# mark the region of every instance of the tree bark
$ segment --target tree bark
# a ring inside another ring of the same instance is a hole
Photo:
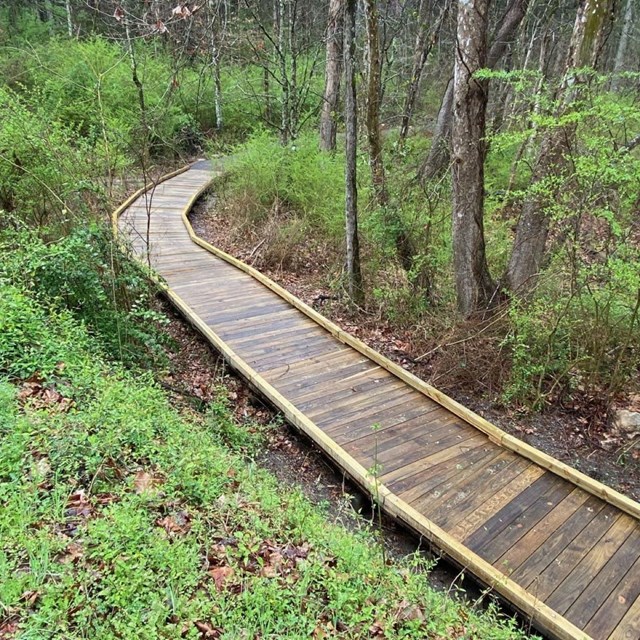
[[[554,202],[554,194],[551,190],[534,188],[524,202],[516,230],[513,248],[504,278],[507,287],[514,293],[525,294],[534,289],[543,262],[549,229],[550,219],[546,212],[546,207]],[[602,48],[607,25],[611,18],[612,0],[580,0],[571,40],[566,57],[563,80],[555,96],[557,105],[555,113],[556,120],[569,111],[581,79],[573,73],[578,69],[586,67],[596,68]],[[567,156],[573,145],[575,134],[575,125],[570,124],[563,127],[553,127],[543,136],[532,175],[531,186],[542,185],[550,176],[567,178],[569,170]]]
[[[369,150],[369,160],[373,186],[377,202],[381,206],[386,206],[388,202],[388,193],[386,187],[379,119],[381,90],[381,70],[382,62],[380,52],[380,44],[376,0],[364,0],[364,4],[366,20],[368,63],[367,86],[366,115],[366,125]]]
[[[442,175],[446,170],[450,160],[450,145],[452,125],[453,84],[451,78],[447,85],[439,110],[431,148],[426,161],[421,168],[420,176],[423,181],[434,179]],[[520,24],[526,15],[530,0],[511,0],[501,20],[486,58],[486,68],[493,69],[497,65],[509,45],[513,40]]]
[[[73,18],[71,4],[71,0],[65,0],[65,5],[67,21],[67,26],[69,38],[73,38],[74,32]]]
[[[450,0],[446,0],[442,7],[440,14],[430,31],[426,16],[420,16],[420,25],[416,39],[414,49],[412,69],[402,114],[398,145],[402,146],[407,138],[423,71],[431,51],[437,40],[442,25],[450,6]]]
[[[612,90],[618,91],[621,85],[621,81],[619,74],[624,70],[627,50],[633,25],[633,0],[626,0],[625,10],[622,25],[621,33],[617,48],[613,71],[614,75],[612,83]]]
[[[360,259],[358,230],[357,199],[357,106],[355,68],[355,40],[357,0],[345,0],[345,24],[344,57],[345,83],[345,118],[346,140],[345,186],[346,257],[347,291],[352,301],[360,306],[364,300]]]
[[[220,52],[216,40],[216,9],[214,0],[208,0],[208,7],[210,16],[208,28],[209,34],[209,45],[212,69],[213,71],[212,75],[214,95],[214,103],[216,127],[216,131],[222,131],[223,127],[222,96],[222,90],[220,70]]]
[[[466,0],[459,3],[457,26],[457,47],[455,58],[453,90],[454,102],[452,131],[453,153],[452,177],[453,183],[453,255],[458,311],[465,317],[489,305],[495,290],[486,261],[483,223],[484,191],[485,129],[488,80],[478,80],[472,76],[479,69],[487,66],[487,51],[486,38],[489,0]]]
[[[326,61],[325,86],[320,121],[320,150],[325,151],[335,151],[337,124],[336,119],[340,90],[340,79],[342,71],[344,8],[344,0],[330,0],[326,38]]]

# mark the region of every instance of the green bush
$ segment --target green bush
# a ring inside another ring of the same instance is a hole
[[[255,222],[264,221],[274,206],[298,216],[320,233],[336,237],[342,232],[344,215],[344,186],[343,159],[340,154],[333,156],[319,151],[317,135],[307,133],[285,148],[273,134],[263,131],[256,134],[239,148],[229,167],[231,174],[228,184],[230,195],[248,204],[247,216]]]
[[[0,274],[16,283],[29,287],[42,302],[71,313],[87,326],[109,356],[130,365],[144,365],[150,361],[164,362],[164,347],[169,343],[161,328],[166,318],[154,312],[149,307],[154,295],[154,289],[141,269],[122,254],[111,235],[110,229],[96,225],[85,228],[78,228],[69,235],[53,243],[47,244],[33,234],[25,233],[0,235],[0,247],[9,257],[0,267]]]
[[[79,215],[87,210],[87,205],[100,195],[99,179],[103,168],[97,163],[89,144],[77,136],[73,130],[57,121],[39,102],[37,92],[30,96],[32,103],[28,104],[10,91],[0,87],[0,208],[12,213],[31,227],[43,229],[51,225],[64,229],[70,228],[72,215]]]

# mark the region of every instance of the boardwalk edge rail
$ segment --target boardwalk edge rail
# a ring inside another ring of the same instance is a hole
[[[469,549],[398,497],[337,444],[245,362],[213,331],[190,308],[181,297],[152,272],[151,276],[179,311],[223,356],[229,363],[250,385],[282,411],[288,420],[307,435],[357,483],[372,495],[376,495],[385,511],[425,537],[457,563],[468,569],[477,577],[530,617],[535,626],[561,640],[592,640],[588,635]],[[188,201],[182,212],[182,219],[192,241],[207,251],[251,276],[325,329],[340,341],[366,356],[383,368],[481,431],[493,442],[524,457],[592,494],[617,507],[636,518],[640,518],[640,505],[629,498],[508,434],[347,333],[259,271],[206,242],[195,233],[187,216],[195,203],[220,175],[218,170]],[[114,233],[118,230],[118,218],[136,199],[148,190],[190,169],[189,165],[161,177],[129,198],[112,215]]]

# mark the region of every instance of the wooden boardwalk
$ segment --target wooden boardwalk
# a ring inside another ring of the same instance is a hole
[[[119,227],[140,259],[148,262],[166,283],[168,296],[243,377],[282,411],[361,486],[379,496],[384,509],[416,531],[523,612],[537,628],[554,638],[640,640],[640,505],[508,435],[354,339],[263,276],[195,237],[185,215],[199,194],[209,185],[214,172],[203,161],[157,186],[153,193],[129,200],[117,213]],[[375,479],[368,471],[375,466],[380,469]]]

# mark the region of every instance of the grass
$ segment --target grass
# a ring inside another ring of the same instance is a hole
[[[205,414],[179,414],[150,375],[133,374],[105,359],[96,340],[68,313],[49,310],[22,290],[0,280],[0,318],[6,319],[0,339],[0,500],[3,505],[0,526],[0,636],[25,639],[288,638],[453,638],[502,639],[523,637],[513,622],[491,609],[480,613],[430,588],[425,560],[417,555],[402,562],[385,563],[370,529],[351,532],[329,522],[327,515],[296,491],[283,490],[272,476],[255,466],[248,454],[256,451],[255,434],[244,438],[224,401],[216,400]]]

